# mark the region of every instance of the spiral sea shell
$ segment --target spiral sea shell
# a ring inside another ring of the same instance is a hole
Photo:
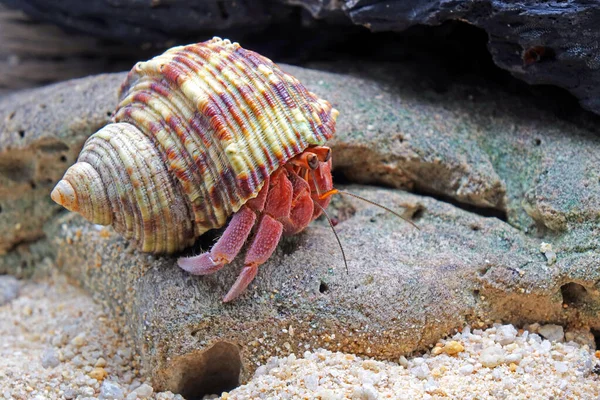
[[[337,112],[329,103],[310,92],[295,78],[285,73],[270,60],[227,40],[215,38],[208,42],[173,48],[147,62],[140,62],[134,67],[121,87],[119,103],[112,122],[87,140],[76,164],[70,167],[52,193],[52,198],[70,210],[78,212],[93,223],[112,226],[144,252],[171,253],[188,247],[205,231],[223,226],[229,216],[258,194],[268,177],[281,166],[311,145],[321,145],[333,136]]]

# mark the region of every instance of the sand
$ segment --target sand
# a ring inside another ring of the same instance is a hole
[[[266,365],[259,368],[250,383],[222,396],[223,400],[258,398],[263,399],[321,399],[325,400],[344,399],[473,399],[596,399],[600,394],[600,381],[594,369],[598,361],[588,345],[569,343],[551,342],[527,331],[518,331],[511,325],[498,325],[486,330],[471,330],[467,327],[450,339],[442,341],[429,353],[409,359],[403,358],[397,363],[383,362],[360,358],[352,355],[321,350],[313,353],[306,352],[301,359],[293,355],[283,358],[272,358]],[[548,330],[552,333],[563,332],[561,327],[551,326]],[[588,335],[582,334],[575,339],[586,341]]]
[[[221,399],[452,399],[593,399],[600,396],[600,363],[595,352],[594,338],[588,330],[564,332],[561,326],[533,324],[518,330],[511,325],[497,324],[485,330],[466,327],[451,337],[441,341],[427,353],[393,363],[365,359],[352,355],[321,350],[280,358],[274,357],[258,369],[254,377],[248,384],[221,395]],[[62,276],[55,274],[39,281],[20,281],[0,275],[0,399],[183,399],[169,392],[155,393],[126,334],[122,334],[110,316],[85,293],[67,282]]]
[[[0,291],[13,294],[17,297],[4,302],[0,307],[0,399],[124,399],[133,400],[137,398],[164,399],[183,399],[171,393],[155,393],[144,377],[144,371],[139,368],[139,357],[131,350],[133,346],[119,331],[115,323],[89,295],[69,284],[59,274],[38,282],[26,281],[20,282],[11,277],[0,276]],[[0,293],[0,301],[4,298]]]

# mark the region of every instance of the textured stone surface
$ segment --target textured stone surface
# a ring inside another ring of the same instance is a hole
[[[533,106],[528,100],[483,87],[456,85],[444,93],[436,93],[428,83],[422,81],[416,68],[400,68],[394,65],[320,65],[320,67],[351,74],[354,78],[337,79],[340,75],[318,80],[315,89],[342,111],[333,144],[336,172],[344,174],[353,181],[384,184],[442,196],[465,205],[477,206],[480,214],[498,210],[497,217],[505,213],[508,222],[527,232],[550,235],[554,240],[564,232],[566,237],[574,230],[585,230],[589,235],[581,233],[580,238],[589,239],[597,246],[597,232],[600,215],[600,173],[597,166],[600,162],[600,139],[598,126],[582,120],[581,127],[561,120]]]
[[[12,250],[25,253],[29,244],[43,236],[42,225],[62,208],[49,199],[50,191],[69,165],[74,162],[86,138],[109,120],[116,101],[117,82],[114,75],[105,75],[89,79],[71,81],[58,85],[19,93],[4,97],[0,101],[0,255]],[[8,269],[14,271],[27,269],[28,261],[22,266],[19,257],[0,258],[0,274]]]
[[[553,321],[560,324],[599,328],[600,294],[595,284],[600,277],[598,254],[565,254],[551,267],[539,250],[541,240],[529,237],[496,218],[487,218],[461,210],[447,203],[398,191],[351,186],[348,190],[403,212],[420,226],[420,231],[379,209],[353,199],[336,199],[329,212],[342,221],[336,227],[349,261],[347,274],[331,228],[323,223],[314,223],[302,234],[284,240],[270,260],[261,267],[257,278],[244,296],[229,305],[220,301],[241,269],[241,258],[214,275],[199,278],[189,275],[177,268],[175,258],[157,258],[132,251],[124,240],[107,229],[91,225],[74,215],[66,216],[50,235],[58,249],[57,263],[61,269],[77,279],[92,292],[97,300],[117,311],[133,333],[147,369],[153,374],[154,387],[189,395],[205,391],[208,383],[197,380],[212,367],[212,373],[234,382],[239,371],[230,367],[241,361],[243,381],[262,362],[272,355],[285,355],[319,347],[394,360],[403,354],[424,348],[466,322],[487,323],[499,319],[517,324],[539,321]],[[565,282],[571,282],[583,291],[571,297],[569,305],[563,295]],[[204,240],[203,249],[212,243]]]

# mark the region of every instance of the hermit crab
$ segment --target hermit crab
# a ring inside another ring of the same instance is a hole
[[[252,233],[253,238],[246,253],[244,266],[237,280],[224,298],[226,303],[238,297],[255,277],[259,266],[272,255],[282,235],[292,235],[301,231],[323,212],[335,190],[332,183],[330,149],[323,144],[334,135],[337,112],[330,104],[309,91],[295,78],[284,72],[270,60],[227,40],[216,38],[206,42],[173,48],[149,61],[137,63],[128,75],[120,90],[119,101],[112,123],[99,130],[87,140],[75,164],[69,168],[52,192],[52,199],[69,210],[78,212],[93,223],[112,226],[142,251],[160,254],[173,253],[191,246],[199,236],[211,229],[223,227],[231,217],[223,234],[208,252],[192,257],[178,259],[179,266],[190,273],[200,275],[213,273],[234,259]]]

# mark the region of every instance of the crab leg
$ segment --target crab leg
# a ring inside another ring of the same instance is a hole
[[[233,216],[229,224],[223,234],[211,249],[210,251],[193,257],[180,258],[177,263],[181,268],[194,275],[206,275],[217,271],[230,262],[237,256],[248,237],[256,220],[256,215],[250,208],[243,206]]]
[[[264,214],[260,222],[256,235],[250,247],[247,252],[245,260],[245,265],[242,270],[236,281],[223,300],[225,302],[231,301],[238,297],[247,287],[251,283],[258,271],[258,267],[266,261],[271,256],[280,240],[283,230],[283,225],[269,215]]]

